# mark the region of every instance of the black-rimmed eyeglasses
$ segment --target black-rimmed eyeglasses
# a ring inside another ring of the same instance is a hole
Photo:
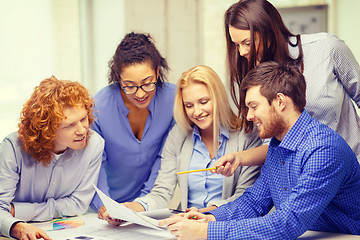
[[[143,91],[148,92],[153,91],[156,87],[157,82],[151,82],[153,83],[149,83],[143,84],[139,86],[121,86],[121,87],[127,95],[128,94],[135,94],[138,90],[140,87]]]

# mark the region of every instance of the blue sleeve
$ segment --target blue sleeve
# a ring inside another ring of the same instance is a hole
[[[265,215],[271,209],[273,205],[269,188],[267,187],[268,185],[265,175],[266,175],[266,164],[262,169],[261,175],[256,181],[254,185],[246,190],[243,195],[238,198],[234,201],[223,205],[209,213],[213,214],[217,221],[230,221],[235,219],[237,220],[249,218],[253,218]]]
[[[104,150],[102,158],[102,162],[100,170],[99,175],[97,186],[102,192],[108,196],[110,196],[109,192],[109,188],[108,186],[106,170],[105,169],[106,165],[106,161],[107,157],[106,158],[106,153]],[[103,204],[100,198],[96,192],[95,193],[95,194],[90,205],[92,209],[98,211],[99,209]]]
[[[21,220],[13,217],[10,213],[11,207],[10,203],[11,203],[15,196],[16,187],[20,178],[19,173],[20,169],[18,163],[19,159],[17,157],[16,148],[11,141],[10,142],[6,137],[0,145],[0,196],[0,233],[5,236],[10,237],[10,229],[12,225],[16,222]]]
[[[159,170],[161,165],[161,156],[162,150],[164,146],[165,142],[170,131],[174,125],[175,123],[175,121],[172,117],[172,120],[166,134],[164,136],[162,140],[161,147],[158,153],[153,165],[148,179],[144,184],[143,190],[142,188],[139,197],[142,197],[146,195],[150,192],[153,187],[155,181],[158,175]]]
[[[246,201],[235,202],[222,211],[222,215],[216,213],[215,215],[217,222],[209,222],[208,233],[208,239],[295,239],[311,227],[323,212],[327,206],[337,193],[345,176],[344,166],[345,160],[342,152],[333,147],[319,147],[306,156],[302,174],[300,176],[297,184],[293,189],[288,199],[281,204],[280,208],[263,217],[258,217],[248,218],[249,214],[247,211],[255,212],[249,207],[239,206]],[[263,182],[256,182],[256,187],[260,188],[259,184],[263,184]],[[220,219],[225,219],[225,222],[218,222],[218,215]]]
[[[102,192],[108,196],[110,196],[109,191],[109,190],[106,171],[107,159],[106,151],[104,150],[102,157],[102,162],[100,170],[99,175],[97,186]],[[98,211],[99,209],[103,204],[100,198],[96,192],[95,193],[95,194],[90,205],[90,207],[94,210]],[[97,132],[100,136],[102,136],[100,128],[96,120],[92,125],[92,129]],[[105,141],[105,145],[106,147],[106,143]]]

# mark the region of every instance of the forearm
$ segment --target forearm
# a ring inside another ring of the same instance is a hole
[[[260,217],[247,219],[226,221],[210,221],[208,224],[208,239],[222,239],[227,240],[234,239],[295,239],[307,230],[299,223],[290,222],[275,221],[271,221],[277,219],[269,219],[267,215],[264,217]]]
[[[4,210],[0,210],[0,233],[5,236],[8,237],[10,237],[10,232],[11,228],[14,224],[15,223],[23,220],[21,220],[12,216],[9,211]]]
[[[159,163],[161,166],[160,170],[158,172],[156,180],[150,193],[137,199],[146,203],[148,207],[148,210],[152,210],[162,208],[167,208],[170,200],[173,196],[174,191],[177,184],[177,180],[176,171],[178,171],[177,166],[177,162],[178,152],[181,152],[180,146],[182,146],[179,141],[185,137],[179,137],[179,128],[174,128],[170,133],[165,143],[161,156]]]
[[[239,161],[241,166],[258,166],[263,165],[264,161],[265,163],[268,147],[268,145],[264,145],[254,148],[235,153],[236,155],[237,160]]]
[[[199,212],[202,213],[211,211],[215,210],[218,206],[214,205],[210,206],[207,206],[209,207],[199,209]]]
[[[15,216],[16,218],[21,219],[25,221],[45,221],[60,217],[67,216],[74,216],[85,213],[89,205],[84,202],[90,202],[91,199],[84,199],[80,200],[75,198],[74,199],[70,198],[64,198],[56,200],[52,198],[48,199],[46,202],[38,203],[18,202],[14,202]]]

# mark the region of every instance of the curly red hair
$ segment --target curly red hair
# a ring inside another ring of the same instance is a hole
[[[41,163],[46,167],[50,162],[52,157],[51,153],[54,146],[54,142],[58,128],[64,117],[63,109],[67,107],[85,107],[88,113],[89,125],[93,124],[94,118],[93,112],[94,102],[87,89],[80,84],[79,83],[65,80],[57,80],[53,75],[52,77],[42,81],[39,86],[37,86],[29,100],[25,103],[20,116],[19,128],[18,132],[20,141],[24,150],[34,158],[36,162]]]

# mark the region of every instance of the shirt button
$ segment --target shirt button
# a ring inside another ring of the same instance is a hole
[[[55,184],[55,181],[50,182],[53,184]]]
[[[282,164],[285,164],[284,160],[283,162],[282,160]]]
[[[284,191],[288,190],[286,189],[288,188],[284,187]]]

